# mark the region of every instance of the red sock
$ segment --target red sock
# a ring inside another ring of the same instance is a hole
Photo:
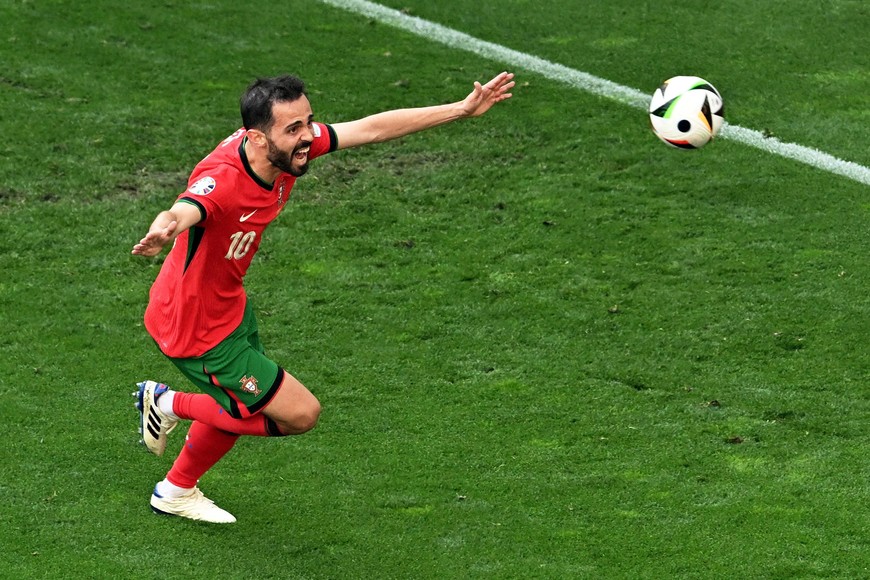
[[[278,436],[282,435],[278,430],[277,425],[261,413],[242,419],[235,419],[209,395],[183,392],[175,392],[172,406],[174,414],[183,419],[191,419],[230,433],[240,435],[269,436]]]
[[[184,445],[180,453],[166,477],[169,482],[183,488],[192,488],[196,486],[199,479],[204,474],[233,447],[239,435],[227,432],[195,420],[191,425]]]

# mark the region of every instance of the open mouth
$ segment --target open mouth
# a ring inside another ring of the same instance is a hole
[[[302,148],[298,149],[294,152],[294,158],[301,161],[307,158],[310,151],[310,145]]]

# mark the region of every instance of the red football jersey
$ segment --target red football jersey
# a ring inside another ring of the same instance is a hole
[[[188,188],[178,199],[198,206],[203,217],[201,221],[177,237],[150,291],[150,299],[145,314],[145,326],[164,354],[174,358],[198,357],[218,344],[237,328],[243,317],[246,300],[243,279],[261,241],[264,230],[281,212],[289,197],[296,178],[284,172],[272,184],[266,183],[252,171],[244,151],[246,130],[239,129],[196,166],[189,179]],[[314,129],[315,138],[310,148],[309,160],[333,151],[338,147],[335,135],[330,125],[316,123]]]

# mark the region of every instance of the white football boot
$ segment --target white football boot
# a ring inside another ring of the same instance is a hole
[[[167,435],[177,426],[178,420],[169,417],[158,408],[157,399],[169,389],[166,385],[149,380],[137,384],[139,390],[132,395],[137,399],[135,405],[140,414],[140,422],[139,431],[142,436],[142,441],[148,450],[152,453],[159,456],[164,453],[167,442]]]
[[[198,487],[194,487],[190,493],[178,498],[166,498],[159,496],[156,487],[149,502],[154,513],[165,515],[173,515],[187,518],[193,520],[214,523],[233,523],[237,520],[232,514],[215,505],[213,501],[205,497]]]

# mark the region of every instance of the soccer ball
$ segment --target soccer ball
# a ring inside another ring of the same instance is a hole
[[[724,112],[723,101],[718,91],[709,83],[700,77],[692,76],[676,76],[665,81],[653,94],[649,107],[649,114],[653,132],[664,142],[674,147],[686,149],[699,149],[712,140],[724,123]]]

